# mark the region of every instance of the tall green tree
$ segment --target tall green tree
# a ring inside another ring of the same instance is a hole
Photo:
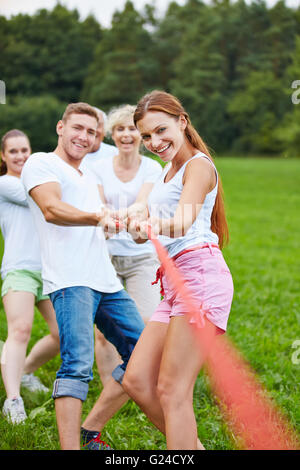
[[[157,21],[156,27],[153,33],[153,53],[159,65],[159,87],[166,91],[170,91],[171,81],[176,78],[175,62],[181,51],[182,43],[184,35],[193,23],[195,18],[200,14],[203,6],[202,2],[195,0],[189,0],[183,7],[179,5],[174,1],[170,3],[164,16]]]
[[[136,103],[142,94],[158,83],[158,66],[155,57],[151,54],[153,41],[150,33],[145,27],[145,18],[136,11],[131,1],[127,1],[123,11],[114,13],[111,29],[105,31],[103,38],[96,48],[94,59],[89,68],[84,84],[82,99],[106,109],[124,103]]]
[[[275,130],[286,109],[286,103],[283,97],[283,83],[275,77],[274,73],[271,71],[252,71],[245,81],[245,88],[235,94],[228,106],[228,110],[229,114],[239,130],[239,134],[235,141],[232,143],[232,147],[237,151],[245,153],[266,153],[271,154],[277,153],[282,150],[279,140],[277,137]]]
[[[277,124],[275,132],[281,144],[283,155],[290,157],[300,157],[300,77],[300,34],[296,38],[296,48],[291,54],[292,60],[291,64],[287,69],[284,78],[284,94],[288,109],[284,116]]]
[[[63,103],[53,96],[45,95],[37,97],[24,97],[26,98],[17,97],[13,103],[8,102],[7,104],[1,105],[0,122],[0,137],[9,130],[16,128],[25,132],[30,139],[33,152],[44,151],[53,151],[57,144],[56,124],[61,118],[67,103]]]
[[[294,10],[286,6],[284,0],[280,0],[269,10],[269,14],[271,26],[266,33],[266,41],[268,48],[268,55],[269,55],[275,77],[282,78],[285,74],[287,69],[291,64],[291,56],[290,52],[295,50],[295,42],[297,34],[297,31],[300,25],[297,21],[297,17]]]
[[[41,94],[48,93],[62,100],[71,101],[78,100],[88,65],[92,59],[95,46],[101,39],[102,34],[100,26],[94,18],[90,17],[81,23],[77,10],[70,11],[58,3],[52,11],[41,10],[33,16],[25,15],[18,15],[10,20],[7,41],[2,59],[2,76],[6,83],[8,96],[36,96]]]
[[[282,151],[282,145],[275,130],[287,111],[289,104],[286,98],[284,78],[288,66],[291,62],[291,52],[295,47],[295,37],[297,29],[297,22],[295,12],[286,6],[284,2],[280,0],[273,8],[268,9],[264,1],[259,0],[245,7],[241,1],[238,5],[247,25],[239,35],[239,43],[241,47],[237,58],[235,80],[234,79],[235,88],[232,98],[227,106],[230,118],[236,126],[236,135],[231,147],[238,151],[266,153],[277,153]],[[250,40],[246,40],[245,32]]]
[[[32,138],[40,143],[40,135],[33,117],[35,110],[42,120],[47,119],[39,112],[43,103],[51,116],[55,106],[60,109],[65,102],[84,100],[107,110],[122,103],[135,103],[145,92],[157,88],[172,92],[181,99],[198,131],[211,148],[220,152],[229,150],[279,154],[285,152],[295,154],[299,145],[298,133],[299,107],[291,103],[291,83],[300,79],[299,59],[300,53],[300,8],[290,8],[281,0],[271,7],[263,0],[210,0],[187,0],[183,6],[171,1],[165,14],[160,18],[152,3],[147,5],[142,13],[136,11],[132,1],[127,1],[122,10],[114,13],[111,27],[104,30],[92,15],[81,21],[77,10],[69,10],[59,3],[51,10],[41,10],[33,15],[18,15],[9,19],[0,16],[0,80],[5,80],[8,107],[1,106],[1,113],[14,128],[12,117],[22,127],[14,106],[26,122],[22,107],[31,115],[24,126],[32,126]],[[0,131],[7,127],[2,119]]]
[[[190,8],[194,20],[184,32],[181,40],[179,53],[174,62],[175,77],[170,83],[170,88],[173,93],[180,98],[191,116],[192,120],[200,134],[211,148],[215,150],[223,150],[230,144],[232,133],[231,124],[226,116],[227,98],[229,85],[228,52],[224,46],[226,42],[223,36],[226,32],[225,22],[227,11],[230,7],[228,3],[222,3],[222,14],[220,5],[214,6],[209,6],[195,0],[186,3],[186,9]]]

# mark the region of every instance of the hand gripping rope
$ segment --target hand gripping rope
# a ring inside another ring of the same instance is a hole
[[[226,336],[222,335],[215,336],[213,326],[199,315],[199,309],[194,303],[188,289],[175,264],[157,238],[152,234],[151,226],[148,226],[148,237],[153,243],[165,274],[185,303],[188,313],[187,320],[193,319],[194,323],[190,324],[197,338],[201,354],[205,359],[205,363],[210,379],[213,391],[219,399],[224,416],[238,438],[240,448],[252,450],[295,450],[300,448],[299,441],[295,433],[287,421],[268,397],[266,392],[255,376],[249,366]]]

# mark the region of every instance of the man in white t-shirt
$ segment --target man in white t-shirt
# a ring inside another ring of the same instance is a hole
[[[98,121],[95,109],[85,103],[69,104],[61,120],[57,123],[58,145],[54,152],[33,154],[24,165],[21,177],[28,196],[28,202],[38,230],[41,248],[42,274],[45,294],[49,294],[55,310],[59,328],[62,363],[57,375],[53,390],[60,441],[62,449],[80,449],[80,426],[82,403],[86,398],[89,382],[92,378],[92,369],[94,354],[93,323],[97,325],[107,339],[114,344],[124,362],[112,372],[112,379],[108,382],[81,430],[82,436],[87,448],[102,449],[107,445],[99,439],[99,433],[107,421],[128,399],[121,385],[128,360],[144,325],[134,303],[122,286],[110,261],[103,230],[115,232],[116,222],[104,209],[93,174],[87,169],[79,169],[81,161],[93,145]]]
[[[90,168],[93,172],[93,165],[97,164],[101,159],[106,158],[112,157],[118,154],[118,150],[116,146],[107,144],[108,143],[103,142],[105,135],[105,125],[107,117],[105,113],[101,110],[95,107],[98,117],[99,123],[96,132],[95,141],[91,149],[91,153],[87,153],[81,164],[81,168]]]

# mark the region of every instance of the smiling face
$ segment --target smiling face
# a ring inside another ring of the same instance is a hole
[[[17,136],[15,137],[10,137],[6,139],[4,148],[2,154],[2,158],[5,162],[7,167],[7,174],[13,176],[19,177],[25,162],[31,154],[31,149],[30,144],[26,136]]]
[[[147,111],[143,118],[137,121],[137,127],[141,134],[143,143],[148,150],[161,158],[165,162],[171,161],[182,149],[186,141],[184,131],[186,124],[186,120],[184,116],[174,117],[166,113],[158,111]]]
[[[123,153],[128,153],[139,152],[140,142],[141,144],[141,138],[140,134],[134,124],[132,116],[128,116],[123,118],[120,122],[115,125],[112,131],[112,138],[120,153],[125,154]]]
[[[57,132],[59,137],[58,146],[55,152],[66,161],[73,166],[78,167],[81,161],[87,153],[89,153],[94,145],[96,132],[98,124],[96,118],[87,114],[82,114],[74,113],[70,115],[66,121],[59,121],[57,125]]]

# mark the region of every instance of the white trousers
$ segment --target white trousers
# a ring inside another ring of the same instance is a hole
[[[120,280],[129,294],[135,302],[138,310],[144,321],[147,322],[154,312],[161,300],[159,284],[154,285],[150,284],[156,279],[156,271],[159,266],[158,260],[156,254],[144,254],[146,255],[130,256],[112,256],[111,259]]]

